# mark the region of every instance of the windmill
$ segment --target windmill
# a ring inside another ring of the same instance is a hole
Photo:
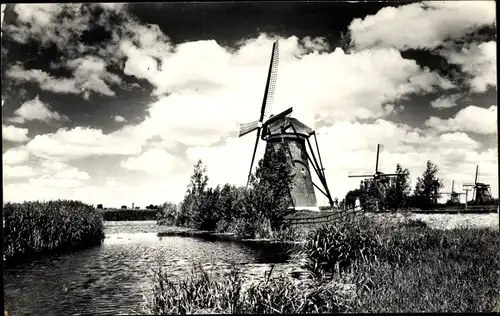
[[[476,168],[476,172],[475,177],[474,184],[463,184],[464,189],[469,188],[466,192],[472,189],[472,198],[471,203],[478,205],[485,204],[489,204],[492,200],[492,198],[489,184],[482,183],[478,182],[479,167],[477,164]],[[466,196],[466,204],[467,202],[467,194]]]
[[[467,194],[465,193],[459,193],[454,191],[454,180],[452,180],[452,183],[451,192],[440,192],[440,194],[449,194],[450,196],[450,200],[447,202],[450,204],[460,204],[460,195]]]
[[[366,179],[362,182],[365,186],[369,183],[366,180],[369,178],[373,178],[373,182],[377,189],[380,190],[380,185],[386,189],[389,181],[391,177],[394,177],[399,175],[397,174],[387,174],[380,171],[379,171],[378,167],[379,159],[380,148],[380,144],[377,144],[376,162],[375,167],[375,173],[372,175],[368,174],[362,175],[350,175],[347,177],[351,178],[355,178],[360,177]],[[378,200],[376,199],[375,198],[376,208],[378,211]]]
[[[240,129],[239,138],[254,131],[257,131],[247,184],[248,185],[251,174],[259,139],[266,142],[266,152],[271,149],[277,149],[285,143],[288,144],[289,152],[293,166],[292,172],[294,176],[293,186],[290,192],[295,210],[306,210],[319,211],[314,189],[315,187],[328,198],[330,204],[333,209],[333,201],[327,185],[315,132],[309,127],[295,118],[289,117],[292,112],[292,107],[276,115],[270,115],[272,108],[272,104],[277,77],[279,60],[279,43],[277,40],[273,45],[269,70],[262,104],[259,119],[253,122],[244,124],[240,124]],[[323,190],[315,184],[312,180],[310,169],[311,164],[323,187]],[[317,154],[319,159],[317,159],[310,141],[310,136],[314,136]],[[310,152],[305,148],[307,143]]]

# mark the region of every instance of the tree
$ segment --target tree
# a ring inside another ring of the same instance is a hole
[[[410,174],[408,169],[403,169],[399,163],[398,163],[396,167],[396,171],[397,177],[391,178],[387,189],[384,198],[384,205],[389,209],[396,211],[401,208],[407,205],[408,199],[411,192],[410,179]]]
[[[127,206],[126,205],[122,205],[121,208],[122,209],[127,209]]]
[[[266,147],[264,158],[260,160],[256,169],[255,176],[251,176],[249,188],[244,199],[245,211],[242,215],[248,219],[258,220],[264,218],[270,221],[271,228],[276,228],[282,225],[284,217],[292,211],[288,207],[292,205],[291,191],[294,179],[293,168],[289,152],[289,148],[287,142],[282,142],[279,146],[275,147],[271,146]]]
[[[429,209],[436,205],[437,201],[440,196],[439,190],[444,186],[442,180],[437,177],[438,167],[430,161],[427,161],[426,169],[422,175],[423,176],[417,178],[416,186],[414,192],[415,202],[417,207],[424,209]]]
[[[98,204],[97,207],[97,209],[103,209],[103,204]]]
[[[202,200],[206,197],[205,193],[208,182],[207,170],[200,159],[193,168],[193,174],[190,179],[185,197],[180,208],[179,216],[178,220],[180,225],[186,225],[195,228],[199,228],[200,223],[199,218],[202,209],[208,209],[202,205],[206,202]]]

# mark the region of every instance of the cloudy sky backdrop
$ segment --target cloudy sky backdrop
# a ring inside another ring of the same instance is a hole
[[[113,207],[133,204],[143,206],[182,199],[194,164],[200,159],[207,165],[210,184],[245,184],[255,135],[238,138],[238,123],[258,119],[273,41],[280,39],[280,63],[273,110],[274,114],[293,105],[293,115],[316,130],[332,196],[342,198],[347,191],[358,186],[360,179],[349,179],[347,175],[374,172],[376,143],[384,144],[380,159],[380,170],[393,173],[397,162],[410,170],[413,186],[429,160],[437,164],[447,192],[455,179],[455,189],[461,191],[462,183],[473,182],[476,164],[480,167],[479,181],[491,184],[493,196],[498,196],[498,175],[495,1],[408,2],[402,3],[272,3],[96,4],[74,5],[44,4],[2,4],[2,113],[4,201],[67,198]],[[264,146],[263,142],[256,155],[262,157]],[[321,203],[326,205],[326,199],[317,194]]]

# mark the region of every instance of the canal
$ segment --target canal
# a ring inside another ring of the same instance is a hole
[[[75,252],[38,258],[32,261],[4,268],[4,295],[5,309],[13,315],[95,315],[144,314],[144,304],[151,292],[154,271],[162,260],[164,268],[172,278],[182,278],[192,269],[193,263],[199,263],[210,271],[219,272],[226,270],[233,263],[241,266],[244,273],[251,279],[262,278],[272,264],[277,264],[274,271],[280,271],[288,266],[290,246],[275,244],[249,244],[184,237],[159,237],[155,235],[163,228],[152,221],[139,221],[135,222],[105,222],[106,230],[106,238],[101,246]]]

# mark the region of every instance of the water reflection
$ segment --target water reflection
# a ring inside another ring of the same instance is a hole
[[[160,228],[153,222],[106,222],[106,238],[102,246],[68,254],[46,257],[5,269],[4,274],[5,307],[13,315],[69,315],[92,314],[96,315],[141,313],[141,304],[151,287],[152,271],[158,264],[158,256],[164,259],[165,268],[172,277],[183,277],[192,267],[192,262],[201,262],[205,266],[215,270],[226,269],[231,262],[245,265],[247,274],[255,276],[262,275],[270,263],[284,263],[288,258],[288,248],[277,244],[242,244],[233,242],[181,237],[166,237],[158,238],[156,234]]]

